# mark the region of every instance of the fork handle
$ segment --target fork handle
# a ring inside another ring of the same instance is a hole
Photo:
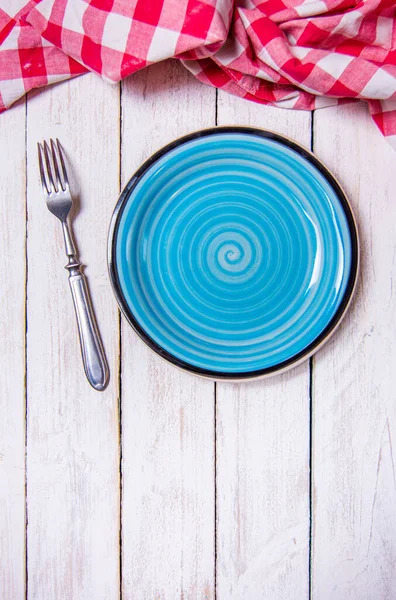
[[[92,387],[99,391],[103,391],[107,386],[109,379],[109,370],[93,310],[86,279],[80,268],[80,265],[75,263],[74,265],[69,264],[69,281],[73,299],[79,334],[81,350],[85,372],[88,380]]]

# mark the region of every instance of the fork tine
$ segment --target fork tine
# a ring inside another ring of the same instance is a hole
[[[58,138],[56,138],[56,144],[60,160],[63,179],[65,186],[66,190],[69,186],[69,184],[64,160],[62,148]]]
[[[44,141],[44,160],[45,158],[46,169],[49,181],[50,187],[50,191],[55,192],[59,191],[58,190],[55,184],[53,174],[50,156],[50,152],[49,147],[46,141]]]
[[[43,148],[41,144],[37,142],[39,167],[40,175],[41,182],[44,194],[49,195],[50,193],[45,176],[45,172],[43,160]]]
[[[56,149],[55,146],[53,139],[50,139],[51,152],[52,158],[52,162],[54,167],[57,184],[58,189],[62,189],[64,192],[66,188],[64,184],[63,183],[60,175],[58,162]]]

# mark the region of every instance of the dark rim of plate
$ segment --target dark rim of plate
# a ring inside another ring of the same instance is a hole
[[[148,159],[135,173],[126,185],[121,194],[114,210],[110,225],[108,241],[108,265],[110,278],[117,301],[125,317],[134,330],[147,345],[164,359],[182,369],[202,376],[214,379],[238,380],[259,378],[285,370],[307,358],[315,352],[336,328],[344,315],[352,297],[355,287],[357,278],[359,261],[359,252],[357,228],[351,208],[345,195],[337,181],[322,163],[310,152],[295,142],[281,135],[265,130],[249,127],[225,126],[201,130],[177,139],[159,150]],[[133,190],[142,177],[152,165],[162,157],[177,147],[198,138],[225,133],[243,133],[276,141],[292,149],[312,164],[325,178],[336,193],[342,205],[348,224],[351,240],[352,258],[351,269],[346,289],[340,305],[332,319],[319,335],[304,349],[287,360],[266,368],[253,371],[232,372],[218,371],[200,368],[180,359],[167,351],[151,338],[141,326],[134,316],[124,297],[119,280],[116,264],[116,243],[121,216],[128,200]]]

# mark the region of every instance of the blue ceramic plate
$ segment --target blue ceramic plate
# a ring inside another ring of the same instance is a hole
[[[357,278],[358,250],[356,227],[348,202],[336,181],[314,156],[290,140],[262,130],[229,127],[202,131],[180,139],[164,148],[147,161],[130,180],[121,196],[113,217],[109,239],[109,264],[111,278],[119,304],[131,324],[149,346],[174,364],[199,374],[219,378],[246,378],[266,375],[293,365],[314,352],[335,328],[349,303]]]

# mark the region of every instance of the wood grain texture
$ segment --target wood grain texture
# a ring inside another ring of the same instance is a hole
[[[105,85],[98,77],[86,76],[31,95],[28,101],[28,281],[27,300],[28,324],[27,347],[28,368],[27,379],[28,414],[27,439],[28,590],[29,600],[59,599],[66,600],[119,599],[119,542],[118,371],[118,312],[110,290],[106,259],[106,242],[109,219],[118,193],[119,165],[119,88]],[[84,265],[111,372],[110,386],[100,394],[92,389],[85,378],[80,352],[76,321],[65,267],[66,261],[60,224],[48,211],[39,185],[36,142],[51,136],[61,140],[68,158],[73,195],[79,206],[74,229],[81,260]]]
[[[122,325],[122,390],[118,390],[119,348],[118,313],[107,276],[106,255],[107,226],[119,192],[120,136],[122,132],[122,178],[124,182],[151,153],[178,136],[215,123],[215,91],[199,83],[175,61],[145,69],[123,83],[121,133],[119,90],[90,75],[30,95],[28,102],[27,345],[27,594],[25,586],[25,109],[23,103],[0,116],[0,251],[1,308],[0,331],[0,600],[305,600],[393,600],[396,596],[396,482],[393,449],[396,426],[396,395],[393,384],[396,326],[394,294],[396,222],[395,216],[395,154],[371,122],[364,106],[357,104],[315,112],[314,149],[345,187],[357,214],[362,242],[362,271],[356,299],[340,330],[313,360],[313,499],[312,582],[309,596],[309,371],[307,363],[282,376],[247,384],[217,384],[216,408],[213,384],[178,371],[148,350],[124,321]],[[83,373],[60,226],[46,208],[38,182],[36,141],[58,135],[67,151],[75,195],[82,202],[74,224],[81,257],[84,261],[113,379],[103,395],[91,389]],[[310,147],[310,114],[266,108],[219,92],[218,124],[247,124],[282,132]],[[122,559],[120,564],[119,397],[122,393]]]
[[[356,600],[389,600],[396,597],[396,485],[393,448],[396,430],[396,395],[394,381],[396,354],[396,309],[393,280],[396,275],[396,241],[395,196],[396,182],[395,153],[372,123],[364,105],[356,104],[318,111],[315,116],[315,152],[336,175],[345,189],[355,210],[361,235],[362,259],[361,277],[355,302],[340,330],[315,358],[313,395],[314,403],[313,422],[314,426],[313,449],[314,463],[313,598],[319,600],[347,599]]]
[[[309,361],[290,372],[264,381],[245,384],[217,384],[217,596],[218,600],[285,600],[308,598],[309,578],[308,567],[309,559]],[[218,123],[248,125],[269,129],[284,134],[309,147],[311,117],[309,113],[301,113],[265,107],[219,93]]]
[[[122,333],[122,455],[123,504],[122,508],[123,598],[137,600],[208,600],[214,598],[214,384],[182,372],[166,363],[145,346],[123,320]],[[175,138],[197,129],[215,124],[215,91],[200,84],[177,62],[167,62],[149,68],[124,81],[122,97],[122,171],[125,184],[137,167],[155,151]]]
[[[25,388],[24,384],[25,368],[25,217],[25,106],[23,102],[11,112],[4,114],[0,120],[0,180],[1,200],[0,223],[0,279],[1,283],[0,304],[1,308],[0,329],[1,350],[0,355],[0,558],[0,599],[5,600],[22,600],[25,596]]]

